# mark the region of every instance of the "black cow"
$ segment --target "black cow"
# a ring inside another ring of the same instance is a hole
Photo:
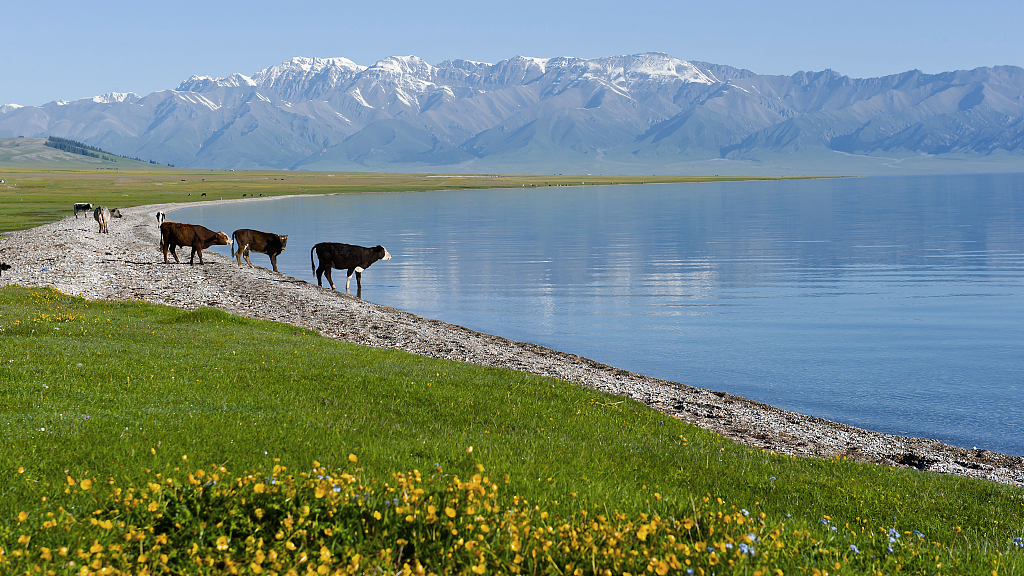
[[[74,203],[73,206],[74,214],[77,219],[79,212],[87,213],[93,209],[93,205],[90,203]]]
[[[349,292],[351,277],[354,271],[357,279],[357,290],[361,294],[361,272],[378,260],[389,260],[393,256],[381,245],[370,248],[346,244],[325,242],[316,244],[311,250],[311,266],[320,286],[322,286],[322,277],[325,272],[332,290],[336,289],[331,276],[331,269],[347,270],[346,292]],[[314,265],[313,252],[316,252],[319,262],[319,266]]]
[[[168,263],[167,255],[168,249],[176,262],[180,262],[175,252],[176,246],[190,246],[192,250],[190,260],[190,265],[194,265],[195,254],[199,254],[200,263],[203,264],[202,250],[214,245],[232,245],[232,241],[224,232],[214,232],[200,225],[186,224],[167,221],[161,224],[160,248],[163,253],[165,263]]]

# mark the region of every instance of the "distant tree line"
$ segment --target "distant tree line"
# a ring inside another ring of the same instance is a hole
[[[141,158],[122,155],[116,155],[95,147],[74,140],[52,136],[49,136],[44,144],[46,146],[70,153],[113,161],[116,162],[118,157],[133,160],[140,162],[147,162]],[[151,164],[159,164],[152,159],[148,161]]]
[[[95,147],[90,146],[78,141],[53,136],[49,136],[47,140],[44,144],[49,147],[75,154],[104,159],[114,155]]]

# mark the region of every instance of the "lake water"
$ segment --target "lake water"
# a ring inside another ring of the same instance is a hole
[[[174,213],[174,219],[228,232],[245,226],[290,235],[288,250],[278,259],[281,272],[315,282],[308,257],[311,246],[320,240],[386,247],[395,256],[363,272],[363,299],[520,341],[533,342],[643,374],[744,396],[791,410],[893,434],[933,438],[955,445],[1024,454],[1024,175],[993,175],[523,189],[321,196],[192,208]],[[270,268],[266,255],[252,254],[253,263]]]

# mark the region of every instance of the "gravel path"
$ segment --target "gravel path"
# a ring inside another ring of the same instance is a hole
[[[632,398],[662,412],[750,446],[792,455],[827,457],[842,455],[850,459],[1024,485],[1024,459],[978,449],[961,449],[933,440],[886,435],[780,409],[737,396],[651,378],[536,345],[512,341],[367,302],[262,268],[239,268],[234,262],[211,251],[204,252],[205,265],[188,266],[189,248],[178,249],[184,263],[165,265],[158,249],[159,235],[155,214],[159,209],[168,213],[192,204],[166,204],[123,209],[124,218],[112,221],[109,234],[100,234],[92,217],[70,217],[0,239],[0,259],[13,267],[0,276],[0,285],[50,286],[64,293],[92,299],[135,299],[187,309],[209,306],[247,317],[274,320],[313,329],[330,338],[372,346],[404,350],[421,355],[511,369],[583,383],[592,388]]]

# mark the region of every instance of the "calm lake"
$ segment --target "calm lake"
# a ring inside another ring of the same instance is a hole
[[[283,273],[314,282],[308,253],[315,242],[330,241],[371,246],[381,243],[395,256],[363,272],[363,299],[516,340],[532,342],[647,375],[740,395],[795,411],[887,433],[933,438],[952,444],[1024,456],[1024,174],[976,176],[875,178],[770,182],[521,189],[321,196],[192,208],[175,212],[173,219],[227,232],[246,227],[290,235],[288,249],[278,260]],[[253,253],[254,264],[270,268],[268,257]],[[335,272],[336,283],[344,290],[344,272]]]

